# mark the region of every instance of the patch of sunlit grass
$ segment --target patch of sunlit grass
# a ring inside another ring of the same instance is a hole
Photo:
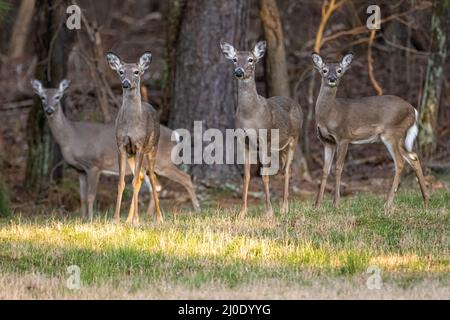
[[[346,199],[340,209],[333,209],[328,201],[321,210],[314,210],[310,202],[293,202],[290,213],[285,216],[277,215],[276,220],[270,221],[261,215],[261,207],[252,208],[249,217],[241,221],[235,219],[235,210],[226,211],[210,207],[197,216],[168,216],[164,225],[156,225],[151,221],[147,221],[137,228],[111,224],[109,217],[101,216],[93,224],[86,224],[74,219],[61,219],[42,217],[31,220],[24,220],[19,217],[0,220],[0,270],[13,274],[39,273],[54,277],[63,277],[69,265],[79,265],[83,282],[92,285],[120,282],[124,279],[132,279],[133,286],[138,287],[150,283],[169,283],[191,287],[219,284],[231,287],[244,284],[250,284],[268,280],[297,283],[302,283],[311,276],[345,278],[363,274],[369,266],[377,266],[386,274],[400,274],[407,277],[434,276],[450,281],[449,228],[450,220],[448,210],[450,200],[446,194],[436,194],[429,209],[423,209],[420,202],[407,192],[399,196],[397,210],[390,217],[383,214],[383,200],[374,196],[359,195],[351,199]]]

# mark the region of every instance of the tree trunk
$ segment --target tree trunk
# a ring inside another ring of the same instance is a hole
[[[7,192],[1,172],[0,173],[0,217],[3,217],[8,215],[9,213],[9,205],[8,192]]]
[[[34,18],[35,28],[34,46],[38,61],[35,73],[35,77],[43,82],[44,86],[56,88],[67,72],[67,57],[69,53],[72,36],[71,32],[65,27],[65,17],[64,10],[67,4],[65,0],[54,1],[50,0],[36,0],[36,14]],[[26,176],[26,186],[30,191],[37,192],[45,191],[49,184],[51,177],[51,173],[58,180],[62,177],[61,154],[59,148],[52,138],[51,133],[47,125],[41,102],[39,98],[35,96],[35,101],[29,115],[27,127],[28,153]]]
[[[428,59],[427,75],[426,76],[422,101],[421,106],[419,143],[421,151],[424,156],[429,157],[436,151],[437,143],[436,131],[440,100],[444,76],[444,70],[447,53],[447,44],[446,40],[448,31],[449,7],[450,0],[436,0],[433,2],[431,36],[431,54]]]
[[[285,50],[283,28],[278,8],[275,0],[260,0],[259,3],[260,16],[264,31],[266,42],[267,40],[266,76],[268,87],[269,96],[291,96]]]
[[[168,123],[170,116],[171,110],[173,107],[173,94],[175,75],[177,51],[176,50],[176,46],[180,30],[182,15],[186,1],[184,0],[169,0],[168,9],[166,21],[167,27],[166,37],[165,58],[164,57],[165,66],[162,84],[163,97],[162,100],[162,106],[160,110],[160,121],[164,124]]]
[[[244,48],[244,42],[248,23],[249,5],[248,0],[197,0],[187,2],[184,8],[176,50],[177,50],[174,91],[173,110],[170,123],[172,128],[184,128],[192,131],[194,121],[203,121],[203,129],[215,128],[224,131],[228,128],[234,128],[235,111],[237,103],[237,83],[233,76],[233,65],[223,57],[219,49],[219,41],[222,39],[232,43],[238,48]],[[209,185],[219,185],[238,177],[237,166],[217,165],[193,165],[192,172],[195,178]]]
[[[23,56],[27,44],[27,40],[35,6],[35,0],[22,0],[20,6],[18,14],[16,18],[10,42],[9,46],[8,57],[10,59],[15,59]]]

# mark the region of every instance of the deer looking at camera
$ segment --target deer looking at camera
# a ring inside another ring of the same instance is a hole
[[[117,144],[115,136],[115,125],[83,121],[71,121],[65,116],[61,105],[61,101],[70,83],[67,79],[60,83],[59,88],[53,89],[45,88],[40,81],[32,79],[31,83],[34,90],[41,98],[44,111],[52,134],[62,151],[62,155],[67,164],[78,172],[80,185],[81,215],[83,219],[93,219],[93,209],[100,174],[109,175],[118,175],[119,171],[117,159]],[[189,176],[174,165],[171,160],[172,149],[177,145],[172,139],[173,130],[160,125],[160,137],[155,170],[158,175],[163,176],[182,185],[188,192],[195,210],[199,210],[199,205]],[[144,180],[147,187],[151,190],[150,180],[146,174]],[[153,211],[153,200],[149,207],[149,214]],[[131,174],[131,170],[127,167],[127,175]]]
[[[394,180],[385,205],[385,214],[390,213],[393,206],[393,201],[399,185],[402,171],[406,162],[413,168],[419,183],[425,205],[427,205],[429,197],[426,190],[425,182],[420,162],[417,154],[413,152],[413,146],[418,134],[418,111],[410,104],[397,96],[376,96],[350,99],[336,98],[337,89],[342,77],[349,68],[353,60],[353,54],[346,54],[340,63],[326,63],[319,54],[313,52],[312,57],[314,66],[322,76],[322,83],[315,110],[318,136],[324,147],[324,159],[323,172],[320,189],[316,201],[316,207],[320,206],[323,199],[327,178],[330,172],[335,153],[337,154],[336,165],[336,181],[334,201],[334,205],[338,207],[340,200],[340,188],[341,176],[349,144],[363,144],[372,143],[381,140],[385,145],[394,160],[395,168]]]
[[[289,192],[290,168],[293,160],[294,152],[298,142],[303,120],[303,115],[300,105],[295,101],[287,97],[274,97],[267,99],[257,94],[255,79],[255,69],[256,65],[264,55],[266,50],[266,41],[258,42],[252,52],[242,51],[237,51],[231,44],[224,42],[219,43],[225,57],[234,63],[234,74],[238,81],[238,103],[236,117],[236,128],[245,130],[252,129],[265,129],[269,131],[273,129],[279,130],[280,159],[284,160],[285,175],[284,194],[281,212],[285,215],[289,210],[288,198]],[[244,152],[244,169],[243,202],[239,217],[242,218],[246,216],[248,209],[248,202],[247,202],[250,179],[250,148],[255,148],[249,144],[246,144]],[[266,216],[273,217],[273,210],[270,198],[270,194],[269,185],[270,179],[269,175],[265,175],[263,170],[262,175],[266,201]]]
[[[154,171],[160,133],[159,121],[159,117],[156,111],[150,104],[141,101],[140,84],[141,77],[149,67],[152,59],[151,52],[146,52],[140,58],[139,63],[124,63],[115,53],[107,53],[107,59],[110,67],[117,72],[120,78],[123,90],[123,102],[116,119],[116,136],[119,155],[119,179],[114,219],[118,223],[120,220],[120,211],[123,193],[125,186],[125,176],[127,159],[134,175],[133,184],[133,196],[127,220],[129,224],[139,224],[138,205],[138,196],[141,185],[144,178],[143,166],[144,158],[147,159],[146,170],[147,174],[150,178],[153,194],[157,221],[162,223],[163,217],[160,210],[158,194],[156,189],[157,183]]]

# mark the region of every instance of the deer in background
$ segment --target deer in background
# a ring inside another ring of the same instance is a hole
[[[331,170],[333,159],[336,152],[336,180],[334,204],[337,208],[340,201],[340,186],[343,167],[349,144],[363,144],[372,143],[381,140],[394,160],[395,168],[394,180],[385,205],[385,214],[391,213],[394,198],[399,186],[402,171],[406,162],[413,168],[419,183],[425,205],[427,205],[429,199],[420,162],[417,154],[413,152],[413,146],[418,134],[418,111],[410,104],[397,96],[376,96],[350,99],[336,98],[337,89],[342,77],[349,68],[353,60],[353,54],[348,54],[344,56],[340,63],[326,63],[319,54],[313,52],[312,57],[314,66],[322,76],[322,82],[315,110],[318,136],[324,147],[324,156],[323,173],[319,192],[316,201],[316,207],[321,206],[328,176]]]
[[[63,80],[57,89],[45,89],[39,80],[32,80],[31,84],[35,92],[40,96],[46,117],[53,136],[60,147],[64,158],[68,165],[76,170],[79,174],[81,209],[81,215],[83,219],[93,219],[93,206],[95,201],[98,182],[101,174],[110,175],[118,175],[117,148],[114,124],[106,124],[90,122],[78,122],[67,119],[61,105],[62,98],[70,83],[68,80]],[[199,205],[189,176],[174,165],[171,160],[171,152],[176,144],[171,140],[173,131],[166,127],[160,125],[160,137],[155,169],[156,173],[180,184],[187,189],[195,210],[199,210]],[[145,174],[144,179],[147,186],[151,190],[150,179]],[[153,200],[148,209],[150,214],[153,207]],[[127,167],[127,175],[131,174],[131,169]]]
[[[143,168],[144,157],[147,160],[146,171],[149,176],[153,191],[153,195],[156,211],[156,216],[157,222],[162,222],[163,218],[160,208],[158,194],[156,188],[156,179],[154,171],[160,133],[159,121],[159,117],[156,111],[150,104],[141,101],[140,83],[141,77],[149,67],[152,59],[151,52],[147,52],[142,55],[137,63],[123,63],[119,56],[113,53],[107,53],[107,59],[111,69],[116,71],[120,78],[123,90],[123,102],[116,119],[116,136],[119,153],[119,179],[116,204],[116,208],[114,217],[116,222],[120,222],[120,211],[123,193],[125,186],[125,173],[127,160],[134,174],[133,185],[133,196],[127,220],[128,224],[139,224],[138,205],[138,194],[144,177]]]
[[[256,65],[264,55],[266,50],[266,41],[258,42],[252,52],[242,51],[237,51],[231,44],[224,42],[220,43],[221,50],[225,57],[234,63],[234,74],[238,81],[238,103],[236,117],[236,128],[245,130],[250,129],[265,129],[269,131],[273,129],[279,129],[280,158],[284,160],[285,179],[283,200],[281,211],[285,215],[289,210],[288,198],[289,194],[290,168],[294,157],[294,152],[298,142],[303,120],[303,115],[300,105],[295,101],[287,97],[274,97],[267,99],[257,94],[255,79],[255,69]],[[244,169],[243,202],[239,217],[242,218],[246,216],[248,209],[248,192],[250,180],[250,150],[253,146],[246,144],[244,152]],[[263,170],[262,177],[265,192],[266,208],[266,216],[273,217],[273,210],[270,198],[270,192],[269,185],[270,179],[269,175],[265,175]]]

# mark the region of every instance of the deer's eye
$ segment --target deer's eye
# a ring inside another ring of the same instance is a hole
[[[328,72],[328,70],[327,69],[323,69],[323,74],[325,74],[325,76]]]
[[[236,63],[237,63],[237,58],[233,58],[233,62]]]
[[[137,76],[139,75],[139,71],[137,70],[133,72],[135,73],[134,74]]]
[[[340,70],[339,68],[337,71],[338,74],[341,74],[342,72],[341,68]]]
[[[55,100],[60,100],[60,96],[55,96]]]
[[[124,71],[122,70],[120,70],[119,73],[120,75],[124,75]]]
[[[248,61],[249,63],[253,63],[254,61],[254,59],[253,58],[249,58]]]

